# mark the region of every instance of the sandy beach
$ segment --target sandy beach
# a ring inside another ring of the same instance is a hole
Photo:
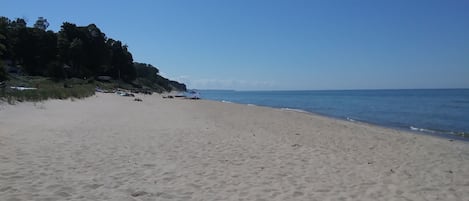
[[[235,201],[304,200],[446,200],[469,200],[469,143],[339,120],[315,115],[269,108],[199,100],[164,99],[159,95],[138,95],[144,102],[137,102],[128,97],[99,93],[92,97],[81,100],[51,100],[39,103],[0,104],[0,200],[10,201],[31,200],[45,201],[62,200],[231,200]]]

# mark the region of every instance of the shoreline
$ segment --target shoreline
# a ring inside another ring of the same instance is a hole
[[[302,110],[303,109],[272,107],[271,106],[257,105],[248,103],[246,104],[228,101],[222,100],[221,101],[201,98],[200,100],[226,104],[234,104],[242,106],[254,107],[258,107],[276,110],[293,112],[315,116],[317,116],[333,120],[337,120],[356,124],[393,130],[414,134],[435,137],[448,140],[456,140],[464,142],[469,142],[469,136],[466,137],[467,134],[462,135],[450,134],[433,130],[424,131],[421,131],[422,128],[411,129],[414,126],[410,126],[410,128],[388,125],[374,123],[360,120],[352,119],[348,117],[344,118],[310,111]],[[59,100],[62,101],[70,101],[72,102],[78,100],[86,99],[91,97],[85,97],[87,98],[77,99],[70,98],[66,99],[50,99],[41,101],[33,102],[29,101],[19,102],[15,104],[9,104],[4,101],[0,101],[0,112],[2,105],[8,105],[13,106],[17,104],[30,103],[35,104],[41,104],[47,101]],[[154,94],[157,96],[172,95],[176,95],[182,92],[176,91],[170,93]],[[181,99],[179,96],[174,99]],[[401,90],[400,88],[395,90]],[[423,130],[428,130],[424,128],[423,128]],[[452,132],[451,130],[446,132]]]
[[[354,123],[360,125],[375,127],[409,133],[409,134],[413,134],[434,137],[442,139],[451,140],[457,140],[463,142],[469,142],[469,136],[465,138],[466,132],[464,136],[452,134],[445,133],[431,130],[427,131],[413,130],[412,127],[410,128],[394,126],[390,126],[369,122],[347,118],[338,117],[330,115],[298,109],[292,108],[284,108],[265,106],[261,105],[249,104],[238,103],[229,101],[223,101],[225,100],[220,101],[207,99],[203,99],[203,100],[216,102],[228,104],[235,104],[244,106],[255,107],[261,107],[276,110],[284,111],[293,112],[326,118],[333,120],[337,120],[345,122]]]
[[[456,133],[453,131],[442,131],[434,130],[426,128],[421,128],[415,127],[411,125],[407,126],[396,126],[377,123],[354,119],[347,117],[341,117],[320,113],[312,111],[308,111],[301,109],[282,107],[275,107],[271,106],[259,105],[248,103],[240,103],[223,100],[202,99],[212,101],[229,104],[236,104],[248,106],[255,106],[281,110],[287,111],[291,111],[301,113],[320,116],[328,118],[340,120],[348,122],[352,122],[359,123],[371,126],[375,126],[383,128],[392,129],[415,134],[425,135],[437,137],[445,139],[456,140],[462,141],[469,142],[469,133],[464,132]],[[395,90],[401,90],[400,88]],[[339,91],[344,91],[342,90],[336,90]]]
[[[461,200],[469,196],[468,186],[469,168],[469,147],[466,142],[449,140],[426,135],[415,135],[409,132],[326,117],[266,107],[224,103],[208,100],[164,99],[159,95],[136,95],[144,101],[138,102],[128,97],[99,93],[93,97],[77,100],[50,100],[39,103],[21,103],[17,105],[1,107],[0,116],[0,200],[197,200],[410,200]]]
[[[469,142],[469,136],[467,136],[467,133],[462,134],[464,135],[448,134],[448,133],[431,130],[425,131],[418,130],[423,128],[416,128],[417,130],[411,129],[416,127],[410,126],[410,128],[387,125],[374,123],[360,120],[352,119],[348,117],[344,118],[320,113],[306,111],[299,109],[297,110],[300,110],[296,112],[303,113],[313,115],[321,116],[326,118],[335,119],[348,122],[366,125],[367,126],[372,126],[379,127],[385,129],[389,129],[396,130],[413,134],[424,135],[436,137],[444,139],[453,140],[457,140],[465,142]],[[277,108],[265,106],[261,107],[266,107],[274,109],[278,109],[283,110],[284,108]],[[294,109],[290,110],[289,108],[285,108],[288,111],[294,111],[298,109]],[[423,129],[426,130],[428,129]],[[447,131],[450,132],[452,131]]]

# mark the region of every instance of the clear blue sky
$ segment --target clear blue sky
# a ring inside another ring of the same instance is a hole
[[[135,61],[149,63],[158,67],[164,76],[184,82],[191,88],[255,90],[312,89],[368,89],[397,88],[469,88],[469,0],[463,0],[368,0],[332,0],[314,1],[286,0],[282,1],[266,0],[186,0],[165,0],[104,1],[92,0],[68,1],[61,0],[49,1],[1,0],[0,15],[11,18],[26,18],[30,27],[40,15],[44,17],[51,23],[49,29],[58,31],[63,21],[67,21],[83,26],[94,23],[109,37],[122,41],[128,45]]]

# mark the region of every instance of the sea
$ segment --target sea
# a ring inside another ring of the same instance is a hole
[[[398,129],[406,130],[454,139],[469,140],[469,89],[405,89],[401,90],[319,90],[285,91],[243,91],[221,90],[198,90],[202,99],[214,100],[226,103],[233,103],[262,106],[294,111],[318,114],[349,121],[360,122]]]

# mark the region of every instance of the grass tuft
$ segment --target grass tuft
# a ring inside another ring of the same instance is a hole
[[[95,94],[95,89],[96,85],[94,83],[84,80],[74,79],[63,81],[56,82],[44,77],[29,77],[24,76],[20,77],[15,77],[7,81],[5,85],[0,89],[0,99],[9,103],[9,104],[13,104],[16,102],[30,101],[34,102],[47,100],[50,99],[70,99],[68,98],[79,99],[85,98]],[[13,86],[33,87],[38,89],[32,90],[21,90],[11,89],[12,85]]]

